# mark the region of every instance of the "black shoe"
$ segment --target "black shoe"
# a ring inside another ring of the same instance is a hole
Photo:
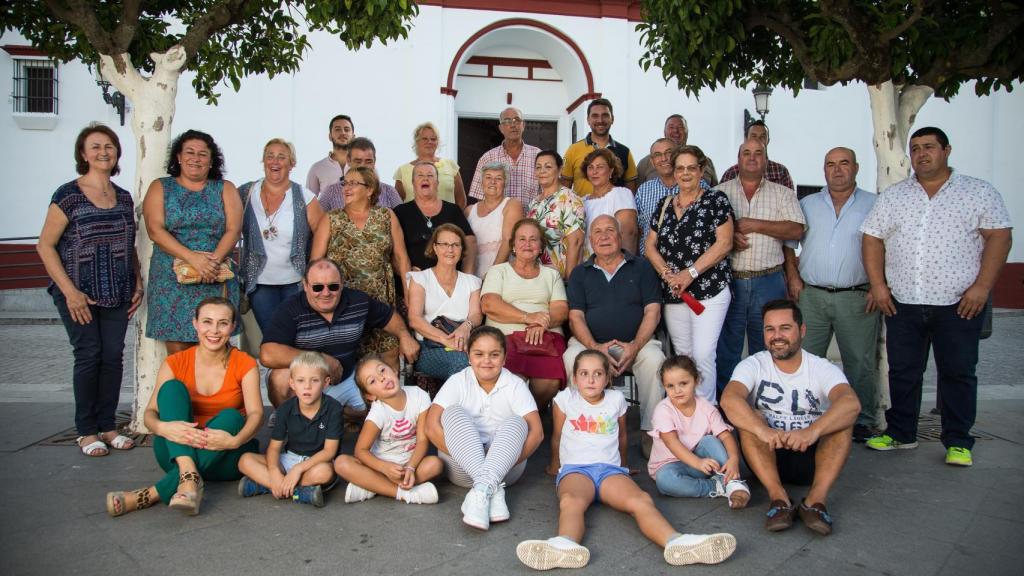
[[[878,432],[865,425],[857,424],[853,427],[852,437],[853,435],[853,441],[857,443],[865,443],[867,439],[878,434]]]

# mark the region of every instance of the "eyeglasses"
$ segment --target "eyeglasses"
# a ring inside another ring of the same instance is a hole
[[[517,125],[521,125],[524,121],[520,118],[505,118],[501,119],[499,123],[504,126]]]
[[[699,165],[683,165],[679,166],[675,166],[674,170],[677,172],[688,173],[697,173],[702,171]]]
[[[314,293],[320,293],[326,288],[328,292],[336,292],[340,290],[341,284],[339,283],[331,283],[329,284],[311,284],[310,287]]]
[[[434,245],[443,249],[451,249],[453,250],[462,247],[462,244],[457,242],[453,243],[441,242],[435,242]]]
[[[348,181],[346,180],[342,182],[343,187],[367,186],[367,184],[363,182],[355,181]]]

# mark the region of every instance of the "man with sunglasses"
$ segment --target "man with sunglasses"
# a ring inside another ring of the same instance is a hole
[[[330,385],[324,392],[346,406],[346,415],[355,416],[365,412],[367,407],[354,381],[354,368],[359,359],[358,353],[363,335],[372,328],[380,328],[399,339],[399,352],[411,363],[418,357],[419,345],[407,330],[399,314],[389,305],[376,300],[361,291],[344,287],[340,270],[334,262],[322,257],[310,262],[303,280],[303,291],[286,299],[275,312],[260,349],[260,362],[271,370],[268,380],[268,395],[273,406],[278,406],[293,394],[288,386],[290,362],[302,351],[310,350],[322,353],[330,368]]]

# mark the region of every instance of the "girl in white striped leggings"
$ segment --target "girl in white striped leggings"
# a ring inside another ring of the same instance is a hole
[[[462,505],[463,523],[487,531],[491,522],[507,521],[511,515],[505,501],[505,486],[516,482],[525,470],[527,459],[543,441],[543,432],[535,401],[524,381],[503,367],[505,356],[505,339],[502,331],[483,325],[472,332],[466,344],[470,366],[450,377],[435,397],[427,415],[426,429],[429,439],[438,449],[438,454],[445,463],[448,477],[454,484],[471,488]]]

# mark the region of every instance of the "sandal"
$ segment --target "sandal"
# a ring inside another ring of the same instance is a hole
[[[100,457],[108,455],[109,451],[106,444],[100,439],[83,446],[82,442],[88,436],[79,436],[76,440],[76,442],[83,454],[90,457]]]
[[[107,432],[100,433],[99,438],[111,447],[118,450],[129,450],[135,447],[135,444],[132,438],[122,435],[115,430]],[[114,435],[112,439],[109,438],[112,433]]]
[[[117,517],[131,511],[135,511],[147,508],[153,505],[148,487],[131,492],[136,498],[135,508],[130,509],[127,504],[127,497],[129,493],[121,491],[115,492],[109,492],[106,497],[106,506],[108,514],[112,517]]]
[[[181,492],[180,490],[173,495],[169,503],[169,507],[180,510],[191,516],[198,515],[203,493],[204,483],[198,472],[190,471],[181,474],[179,477],[179,484],[186,482],[192,482],[196,487],[196,492]]]

